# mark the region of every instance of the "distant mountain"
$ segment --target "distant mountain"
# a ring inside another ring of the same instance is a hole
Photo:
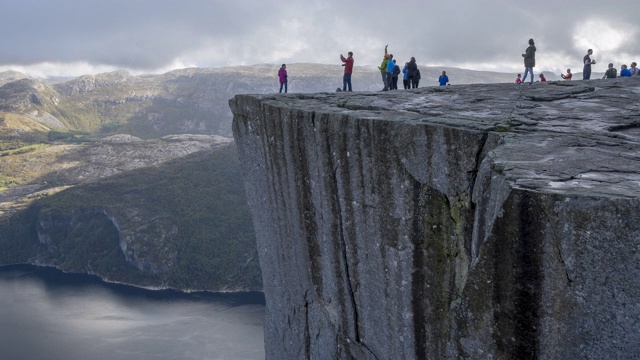
[[[29,78],[29,76],[20,72],[16,71],[3,71],[5,72],[0,72],[0,86],[6,84],[6,83],[11,82],[22,79]]]
[[[85,75],[71,80],[51,82],[30,78],[18,72],[0,72],[0,120],[8,113],[41,124],[46,130],[79,131],[99,134],[103,136],[118,133],[125,133],[147,139],[172,134],[203,134],[231,136],[231,113],[226,102],[236,94],[278,92],[277,72],[280,65],[253,65],[210,69],[204,68],[181,69],[158,75],[146,75],[134,76],[122,71],[93,75]],[[289,91],[305,93],[332,92],[342,85],[343,68],[339,65],[307,64],[288,64],[289,82]],[[475,83],[514,82],[516,74],[470,70],[446,67],[433,67],[421,66],[421,86],[435,86],[442,70],[446,70],[452,85]],[[354,91],[379,91],[382,87],[380,73],[375,66],[367,67],[355,66],[353,77]],[[559,79],[557,75],[545,73],[548,81]],[[0,122],[0,136],[7,132],[7,127]],[[35,124],[30,124],[32,130],[37,130]]]

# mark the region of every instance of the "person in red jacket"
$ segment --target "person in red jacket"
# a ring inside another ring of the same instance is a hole
[[[354,61],[352,52],[348,52],[348,56],[346,59],[341,53],[340,57],[343,63],[344,68],[343,83],[343,91],[352,91],[351,75],[352,75]]]
[[[540,75],[539,73],[540,80],[541,82],[545,82],[547,81],[542,72]]]

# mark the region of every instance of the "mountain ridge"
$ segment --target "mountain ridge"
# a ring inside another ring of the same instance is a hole
[[[122,70],[92,75],[83,75],[70,80],[49,82],[45,79],[36,79],[15,71],[0,72],[0,111],[28,116],[51,130],[80,131],[105,134],[128,133],[138,137],[147,138],[179,133],[215,134],[231,137],[230,125],[232,117],[227,105],[227,100],[238,94],[260,94],[276,92],[278,85],[276,75],[279,66],[270,64],[218,68],[191,68],[177,69],[161,74],[132,75]],[[339,65],[295,63],[288,65],[290,92],[314,93],[319,92],[331,92],[342,85],[343,68]],[[514,82],[515,74],[481,71],[444,67],[422,66],[422,86],[437,86],[437,78],[442,70],[447,70],[451,84],[487,83],[492,82]],[[356,66],[353,76],[354,90],[359,91],[378,91],[382,85],[377,67]],[[548,80],[554,80],[554,75],[548,74]]]

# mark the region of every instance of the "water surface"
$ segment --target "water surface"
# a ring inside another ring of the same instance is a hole
[[[264,359],[263,325],[264,309],[264,297],[258,293],[240,294],[184,293],[173,291],[152,291],[122,285],[102,283],[98,278],[88,275],[64,274],[54,269],[28,266],[0,267],[0,359],[91,359],[138,360],[155,359]]]

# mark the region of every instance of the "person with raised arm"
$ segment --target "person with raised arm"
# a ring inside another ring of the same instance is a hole
[[[379,69],[381,73],[382,79],[384,86],[382,90],[383,91],[384,91],[388,90],[389,85],[387,79],[387,68],[389,60],[389,55],[387,50],[388,48],[388,43],[385,47],[383,60],[379,68]]]
[[[354,61],[353,54],[350,50],[346,59],[341,53],[340,57],[343,63],[342,65],[346,68],[344,69],[343,82],[343,91],[347,91],[352,92],[352,86],[351,79],[353,68]]]

